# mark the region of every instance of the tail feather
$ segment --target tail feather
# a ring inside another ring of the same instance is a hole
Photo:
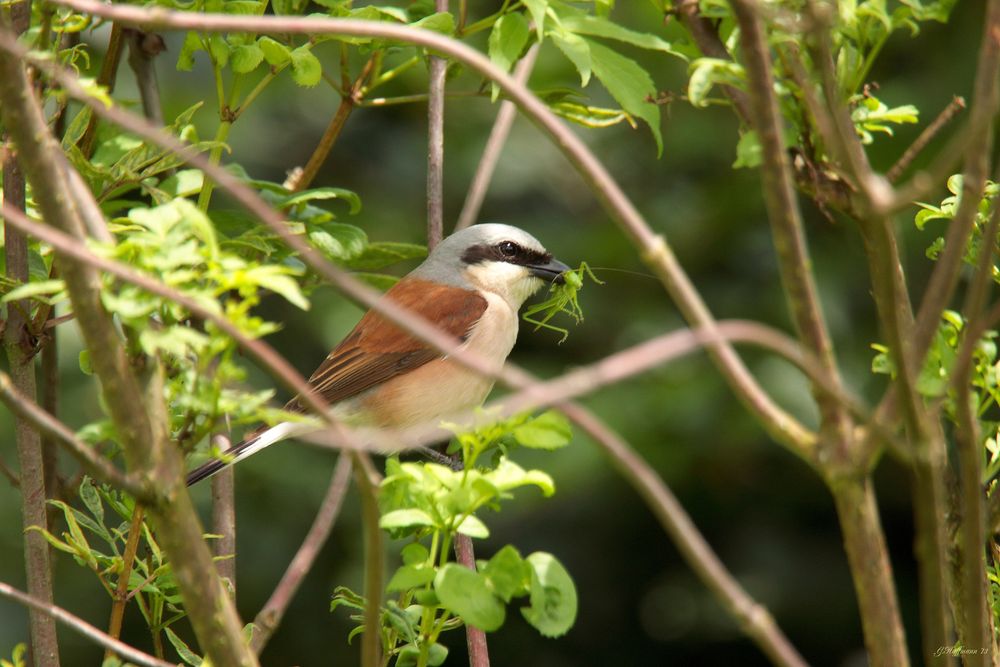
[[[228,450],[226,454],[226,460],[216,459],[210,461],[190,472],[186,479],[186,484],[190,486],[205,479],[277,442],[293,436],[303,431],[303,424],[295,424],[286,422],[267,429],[259,434],[241,442]]]

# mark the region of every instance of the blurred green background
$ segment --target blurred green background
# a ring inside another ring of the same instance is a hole
[[[662,474],[731,571],[767,607],[808,661],[816,665],[865,665],[859,620],[831,499],[816,474],[769,439],[741,407],[704,355],[695,355],[584,399]],[[558,487],[547,501],[529,489],[488,520],[493,537],[476,545],[480,558],[511,542],[524,553],[542,549],[556,554],[575,577],[581,609],[576,626],[560,640],[543,639],[514,612],[489,642],[493,664],[556,667],[579,665],[767,665],[691,572],[644,505],[588,439],[578,435],[570,448],[552,454],[524,452],[518,463],[550,471]],[[659,160],[646,128],[578,129],[655,229],[666,237],[717,317],[758,319],[789,331],[756,171],[732,170],[738,126],[728,108],[693,109],[681,100],[663,108],[664,155]],[[517,119],[480,218],[525,227],[571,266],[586,259],[606,285],[587,285],[580,299],[587,317],[561,346],[553,333],[523,329],[512,360],[548,377],[682,325],[677,311],[573,169],[533,125]],[[424,104],[357,109],[316,182],[359,192],[365,208],[353,218],[335,203],[332,210],[365,229],[372,240],[423,241],[426,117]],[[241,463],[237,471],[239,609],[249,621],[266,600],[308,528],[333,469],[335,454],[288,442]],[[357,664],[358,648],[345,642],[352,625],[344,611],[327,612],[334,585],[361,587],[361,542],[356,495],[352,490],[331,539],[263,656],[265,665]],[[982,19],[982,2],[959,2],[949,26],[927,24],[918,37],[896,33],[872,74],[887,105],[917,104],[923,127],[957,94],[969,96]],[[870,374],[871,343],[878,340],[861,243],[849,220],[830,221],[806,203],[807,228],[826,314],[849,385],[870,399],[879,396],[885,380]],[[339,101],[329,86],[301,90],[284,77],[232,128],[230,157],[255,177],[281,181],[285,171],[306,161]],[[261,310],[285,326],[269,341],[307,374],[361,315],[331,289],[320,288],[308,313],[273,298]],[[879,498],[915,664],[924,662],[918,636],[909,481],[903,469],[885,459],[877,472]],[[497,109],[487,98],[458,97],[446,103],[446,225],[454,224]],[[93,383],[77,369],[78,336],[72,325],[61,327],[62,417],[77,427],[100,414]],[[56,568],[57,602],[100,627],[106,626],[110,602],[90,574],[59,553]],[[174,34],[157,64],[167,118],[213,92],[202,53],[192,74],[174,71],[181,36]],[[806,384],[793,368],[770,356],[746,351],[749,367],[782,404],[813,424],[815,419]],[[0,482],[0,579],[22,587],[20,501],[16,488]],[[930,265],[922,254],[934,234],[915,232],[910,211],[898,217],[911,281],[918,295]],[[621,49],[647,66],[660,89],[682,95],[687,67],[678,59]],[[552,45],[545,44],[531,82],[534,87],[574,85],[574,72]],[[620,3],[614,17],[631,26],[668,37],[677,33],[646,3]],[[25,611],[0,600],[0,657],[27,638]],[[887,169],[921,128],[905,126],[894,138],[878,136],[870,154],[877,168]],[[61,628],[64,666],[99,665],[101,650]],[[12,421],[5,411],[0,416],[0,456],[9,466],[16,463]],[[125,639],[149,650],[148,634],[134,612],[126,618]],[[398,93],[421,91],[426,77],[419,66],[394,87]],[[203,139],[211,136],[217,122],[210,102],[197,116]],[[464,634],[447,636],[452,665],[464,664]],[[117,96],[137,100],[130,72],[123,65]],[[448,84],[453,91],[475,89],[474,78],[462,74]],[[204,484],[192,492],[208,517],[208,488]],[[324,66],[336,71],[335,49],[319,49]],[[484,15],[499,3],[472,2],[473,15]],[[269,387],[270,379],[253,368],[253,386]],[[609,101],[594,82],[587,90],[599,104]],[[103,46],[106,29],[89,38]]]

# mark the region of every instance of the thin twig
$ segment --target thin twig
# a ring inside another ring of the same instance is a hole
[[[259,655],[281,622],[290,603],[314,563],[330,534],[339,514],[343,500],[349,485],[352,467],[350,457],[342,454],[338,460],[325,496],[306,536],[275,589],[264,606],[252,621],[255,627],[251,643],[252,650]]]
[[[472,225],[477,220],[491,180],[516,116],[517,109],[513,102],[504,99],[501,104],[476,171],[470,184],[465,201],[454,230],[458,231]],[[514,79],[522,85],[526,85],[538,56],[540,45],[536,43],[531,47],[514,69]]]
[[[924,129],[886,173],[886,177],[889,182],[895,183],[916,158],[942,129],[946,125],[962,111],[966,108],[966,102],[962,96],[954,96],[950,102],[928,126]]]
[[[144,509],[142,504],[137,502],[133,509],[129,532],[122,558],[122,564],[114,594],[112,608],[108,628],[108,634],[111,638],[118,639],[121,633],[126,605],[131,598],[129,587],[130,580],[140,541],[143,531]],[[107,658],[112,650],[109,646],[105,658]],[[141,590],[145,584],[141,584],[136,590]]]
[[[237,16],[150,10],[122,5],[108,5],[92,0],[53,0],[56,4],[134,24],[166,28],[230,31],[347,34],[395,39],[434,49],[457,60],[496,83],[536,124],[548,133],[587,182],[610,213],[639,249],[642,257],[654,271],[692,326],[713,328],[716,322],[664,239],[651,229],[599,160],[593,154],[579,137],[551,112],[544,103],[472,47],[430,31],[387,23],[345,19]],[[323,261],[306,243],[288,233],[262,202],[250,200],[246,190],[240,191],[236,179],[226,173],[233,195],[241,205],[250,207],[314,268],[337,288],[438,349],[446,349],[455,360],[489,376],[494,369],[458,346],[422,319],[384,304],[377,305],[378,295]],[[736,393],[773,438],[807,460],[812,455],[816,435],[771,400],[732,348],[720,337],[711,348],[712,358]],[[8,42],[2,47],[22,54],[24,50]],[[509,368],[500,375],[506,382],[513,374]],[[182,151],[181,157],[194,163],[189,151]],[[89,104],[96,111],[104,105],[96,102]]]
[[[445,58],[434,55],[429,58],[428,107],[428,150],[426,192],[427,220],[427,237],[428,249],[432,249],[443,239],[443,190],[444,136],[444,106],[446,77],[448,62]],[[435,0],[436,12],[448,12],[448,0]]]
[[[383,577],[384,557],[377,496],[378,483],[370,462],[357,452],[344,452],[350,458],[361,500],[361,510],[364,536],[365,574],[364,594],[365,598],[364,620],[365,628],[362,634],[361,659],[361,667],[376,667],[381,661],[381,604],[383,592]]]
[[[97,628],[64,609],[37,599],[24,593],[5,583],[0,582],[0,594],[30,608],[41,612],[66,625],[80,634],[100,645],[108,648],[123,658],[136,664],[152,667],[177,667],[173,664],[142,652],[120,641],[109,636]]]
[[[116,83],[117,73],[123,48],[123,26],[117,22],[112,22],[108,45],[102,61],[102,66],[96,81],[97,85],[105,87],[109,92],[113,92]],[[97,117],[92,115],[89,120],[84,132],[78,142],[78,146],[85,157],[89,158],[93,153],[97,127]]]

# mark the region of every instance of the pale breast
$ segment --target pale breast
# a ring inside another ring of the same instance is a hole
[[[433,423],[449,416],[482,405],[492,388],[494,382],[446,358],[430,362],[381,385],[363,397],[359,397],[362,409],[371,425],[387,427],[405,427],[428,422]],[[506,359],[516,341],[518,325],[517,312],[499,295],[484,293],[488,306],[480,319],[471,330],[463,346],[500,366]]]

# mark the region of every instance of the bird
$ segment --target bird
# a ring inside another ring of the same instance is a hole
[[[536,238],[519,228],[507,224],[486,223],[469,226],[443,239],[421,264],[391,287],[382,298],[421,316],[461,341],[461,347],[501,366],[513,348],[518,332],[518,312],[523,303],[546,284],[562,284],[569,267],[552,256]],[[326,401],[334,418],[352,426],[400,428],[431,422],[483,405],[494,381],[466,368],[399,327],[374,310],[369,310],[312,374],[307,383]],[[305,422],[284,422],[258,430],[226,452],[226,458],[211,460],[187,474],[187,485],[195,484],[277,442],[319,429]],[[297,396],[286,405],[287,411],[304,413],[308,410]]]

